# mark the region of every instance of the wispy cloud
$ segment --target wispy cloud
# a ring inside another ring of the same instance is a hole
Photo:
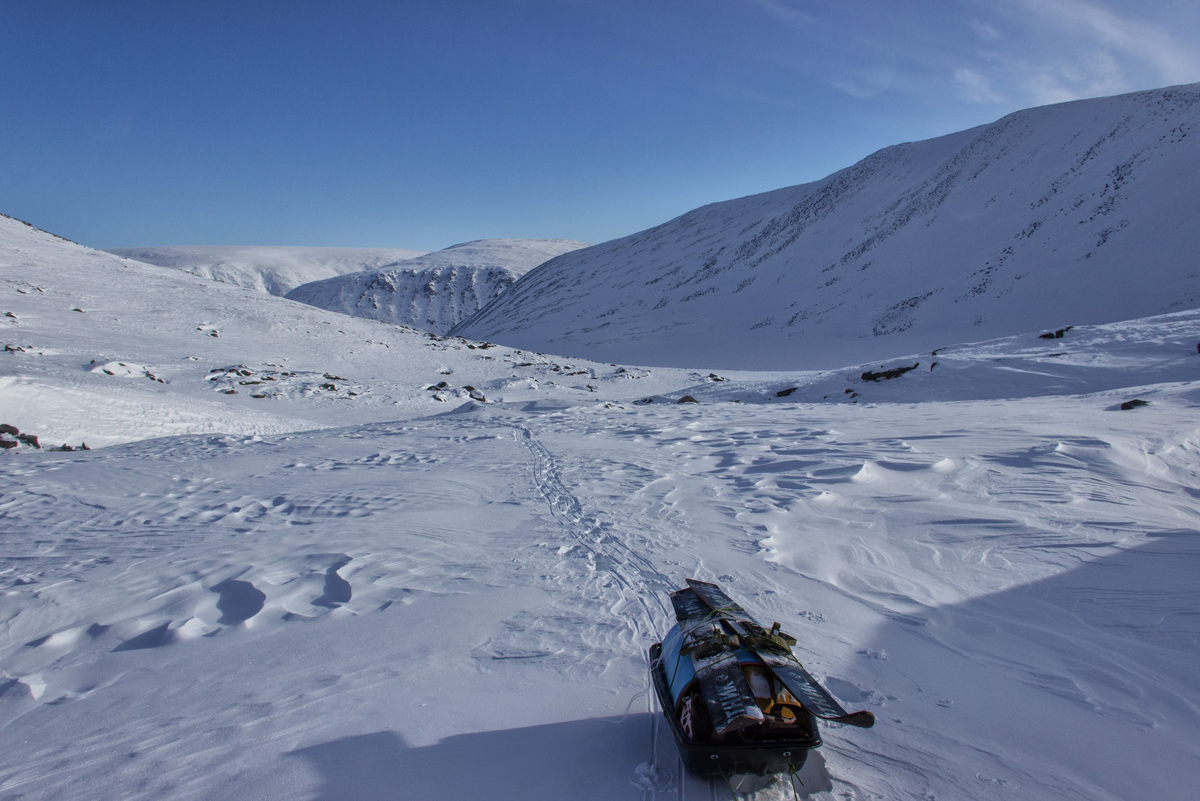
[[[960,97],[971,102],[1029,104],[1039,105],[1200,80],[1200,50],[1184,43],[1166,24],[1124,14],[1095,0],[1020,0],[1009,6],[991,4],[969,23],[980,45],[974,54],[951,69]]]
[[[993,41],[1003,38],[1003,34],[995,27],[979,19],[973,19],[970,23],[972,29],[983,41]]]
[[[795,5],[782,0],[751,0],[751,2],[778,19],[784,22],[797,25],[804,25],[813,22],[815,18]]]
[[[1097,3],[1080,0],[1021,0],[1027,12],[1036,18],[1053,23],[1077,35],[1080,44],[1105,49],[1114,55],[1121,54],[1151,66],[1158,72],[1166,83],[1179,83],[1197,79],[1200,75],[1200,52],[1192,42],[1181,44],[1167,28],[1147,22],[1142,18],[1119,14]]]
[[[957,87],[964,98],[971,102],[986,103],[1000,103],[1005,98],[994,89],[990,80],[979,72],[966,68],[959,68],[954,71],[954,77]]]
[[[830,85],[857,99],[865,99],[877,96],[891,87],[895,79],[897,65],[894,62],[876,67],[847,67],[839,71],[829,79]]]

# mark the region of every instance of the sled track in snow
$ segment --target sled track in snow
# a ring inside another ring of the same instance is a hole
[[[575,539],[592,553],[605,558],[609,571],[622,586],[629,590],[651,591],[659,612],[668,619],[673,619],[673,613],[668,610],[661,599],[661,593],[671,587],[671,581],[647,559],[607,531],[605,526],[595,517],[585,514],[579,501],[563,484],[553,456],[524,426],[514,425],[515,434],[531,453],[534,460],[533,474],[536,486],[547,502],[553,515],[560,520]],[[648,614],[647,624],[654,626],[654,614],[641,592],[635,597]],[[653,636],[656,629],[642,632]]]
[[[579,500],[564,484],[554,455],[536,439],[529,428],[518,423],[495,420],[473,422],[481,427],[501,426],[512,429],[514,438],[530,452],[532,459],[532,476],[535,486],[546,502],[551,512],[571,538],[589,553],[596,568],[611,575],[626,603],[636,611],[632,618],[635,628],[642,636],[644,647],[655,639],[662,624],[674,620],[674,614],[662,600],[662,593],[672,588],[671,580],[642,555],[615,536],[597,517],[585,513]],[[643,649],[640,655],[646,662],[646,710],[650,716],[650,755],[647,761],[636,766],[630,777],[633,784],[641,789],[643,801],[652,801],[660,791],[679,792],[676,797],[681,798],[685,780],[681,761],[674,778],[657,764],[660,716],[656,696],[650,683],[648,651]]]
[[[514,435],[530,452],[533,458],[533,475],[535,484],[547,502],[552,513],[577,542],[595,556],[604,558],[605,568],[621,586],[623,595],[632,594],[642,613],[638,628],[647,642],[657,633],[655,610],[647,600],[647,592],[662,619],[670,620],[674,617],[661,599],[662,592],[671,587],[670,580],[649,561],[619,539],[605,531],[605,526],[595,517],[584,513],[581,503],[563,483],[553,456],[533,435],[529,429],[518,424],[510,424],[514,430]],[[632,783],[641,789],[644,801],[656,798],[658,790],[672,791],[672,776],[657,766],[657,751],[660,732],[657,698],[650,685],[648,652],[642,651],[647,663],[647,685],[645,691],[647,711],[650,715],[650,759],[636,767],[631,777]],[[680,760],[674,779],[678,784],[680,798],[685,781]]]
[[[482,428],[509,428],[515,441],[528,449],[532,460],[531,473],[533,483],[566,534],[589,554],[596,571],[611,576],[613,588],[629,609],[628,618],[646,646],[657,639],[665,626],[675,622],[674,612],[662,597],[677,585],[648,559],[617,536],[611,524],[585,512],[582,504],[563,481],[555,456],[521,423],[495,419],[469,421],[457,416],[454,421],[457,426],[472,425]],[[689,780],[681,761],[676,757],[674,775],[660,767],[658,760],[661,715],[650,679],[648,650],[643,646],[639,655],[646,665],[646,686],[638,695],[645,695],[646,711],[650,715],[649,759],[635,767],[630,777],[631,783],[641,789],[641,801],[652,801],[662,792],[681,800],[686,797]],[[717,783],[706,781],[709,799],[716,799]]]

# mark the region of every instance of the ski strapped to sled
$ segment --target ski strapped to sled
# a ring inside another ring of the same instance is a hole
[[[751,617],[716,584],[686,579],[693,593],[680,592],[671,597],[677,612],[682,604],[690,605],[688,596],[699,599],[707,609],[706,621],[723,620],[732,628],[741,647],[754,653],[787,689],[816,717],[863,728],[870,728],[875,722],[875,716],[868,711],[848,713],[816,679],[808,673],[792,653],[790,646],[796,644],[794,639],[780,632],[778,622],[769,631]],[[676,596],[682,596],[681,601],[676,601]]]
[[[764,716],[742,670],[737,656],[738,638],[726,634],[714,619],[710,609],[695,592],[685,590],[670,596],[683,638],[680,654],[689,656],[714,730],[721,735],[763,722]]]

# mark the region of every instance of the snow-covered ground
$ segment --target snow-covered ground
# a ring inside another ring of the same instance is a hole
[[[434,335],[332,312],[86,249],[0,217],[0,419],[53,445],[89,443],[88,453],[14,448],[0,455],[0,799],[711,799],[729,796],[725,786],[684,776],[648,684],[645,651],[670,625],[666,592],[689,576],[718,581],[753,613],[798,636],[797,655],[849,707],[872,709],[879,721],[871,731],[828,725],[802,773],[802,797],[822,799],[1112,799],[1189,797],[1200,778],[1200,573],[1200,311],[1072,329],[1056,340],[1026,334],[821,373],[757,373],[649,368],[568,359]],[[864,381],[862,372],[920,364],[894,379]],[[774,782],[757,799],[792,798],[788,785]]]
[[[179,247],[149,247],[113,249],[108,252],[141,262],[180,269],[195,275],[280,296],[303,284],[340,275],[392,265],[422,255],[425,251],[390,248],[381,249],[353,248],[254,246],[183,246]]]
[[[367,270],[304,284],[285,294],[290,299],[345,314],[415,327],[422,330],[443,334],[499,296],[528,271],[556,256],[585,247],[585,243],[569,240],[521,239],[493,239],[463,243],[384,268]]]
[[[1200,173],[1200,84],[1022,110],[992,124],[922,142],[892,146],[820,181],[702,207],[652,229],[564,255],[537,269],[452,332],[514,346],[602,360],[678,366],[766,369],[825,369],[947,345],[1074,325],[1106,323],[1200,306],[1200,240],[1191,210],[1200,207],[1200,182],[1180,178]]]

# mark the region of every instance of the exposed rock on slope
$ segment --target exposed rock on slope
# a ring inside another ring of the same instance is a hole
[[[391,265],[421,255],[424,251],[402,249],[242,246],[195,246],[112,249],[108,252],[131,259],[161,266],[179,268],[195,275],[281,296],[300,284],[349,273]]]
[[[584,247],[585,243],[568,240],[496,239],[464,243],[385,268],[350,274],[306,284],[286,294],[289,299],[345,314],[412,326],[437,333],[444,333],[507,290],[522,274],[556,256]]]
[[[452,332],[526,348],[610,361],[681,366],[768,368],[822,368],[931,349],[945,342],[978,340],[1071,323],[1104,323],[1200,305],[1200,238],[1191,211],[1200,207],[1200,185],[1189,177],[1200,173],[1200,89],[1200,84],[1023,110],[988,125],[936,139],[887,148],[821,181],[703,207],[653,229],[557,258],[527,275],[510,291]]]

